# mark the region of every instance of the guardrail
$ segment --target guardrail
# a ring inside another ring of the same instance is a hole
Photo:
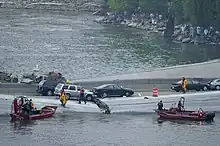
[[[75,84],[87,85],[90,84],[114,84],[118,82],[120,84],[128,85],[129,84],[171,84],[176,82],[182,79],[180,78],[174,78],[176,79],[169,78],[165,79],[167,78],[160,79],[158,78],[156,79],[137,79],[131,80],[133,79],[129,80],[119,80],[121,79],[110,81],[89,81],[75,82]],[[217,78],[187,78],[187,80],[193,79],[198,81],[205,82],[211,81],[212,80]]]

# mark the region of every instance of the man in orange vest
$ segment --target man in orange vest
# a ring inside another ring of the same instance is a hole
[[[182,79],[182,87],[183,93],[186,93],[187,83],[187,81],[184,76]]]
[[[62,89],[59,97],[60,99],[60,101],[63,107],[65,107],[65,106],[67,102],[66,94],[65,93],[64,89]]]

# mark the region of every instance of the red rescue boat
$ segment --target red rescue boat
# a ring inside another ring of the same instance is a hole
[[[215,116],[215,112],[210,112],[204,111],[200,108],[199,107],[198,111],[189,111],[182,109],[184,110],[179,111],[178,108],[169,108],[171,109],[166,109],[160,110],[156,109],[154,110],[160,118],[164,119],[175,120],[183,120],[200,121],[211,121],[213,120]],[[183,104],[184,106],[184,101],[185,99],[183,97],[179,100],[183,100]]]
[[[201,121],[212,121],[214,119],[215,115],[215,113],[213,112],[196,111],[182,111],[180,112],[176,110],[175,111],[172,109],[168,109],[170,110],[163,109],[165,110],[155,110],[155,111],[160,118],[174,120],[184,120]]]
[[[15,98],[13,102],[12,108],[13,108],[10,115],[11,116],[11,120],[13,121],[18,120],[36,120],[41,119],[48,118],[52,117],[55,113],[57,108],[57,106],[45,106],[39,110],[36,110],[34,111],[30,114],[25,114],[20,110],[22,110],[21,107],[23,103],[24,105],[24,99],[25,101],[29,100],[26,98],[28,97],[20,96],[16,98]],[[17,102],[20,101],[20,103]]]

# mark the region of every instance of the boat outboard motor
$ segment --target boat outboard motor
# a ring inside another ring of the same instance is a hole
[[[108,105],[99,99],[95,98],[94,100],[93,98],[93,102],[103,111],[105,111],[102,113],[106,114],[110,114],[111,112],[111,111]]]

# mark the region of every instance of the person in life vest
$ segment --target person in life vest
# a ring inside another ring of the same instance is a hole
[[[158,110],[163,110],[163,104],[162,99],[159,103],[158,101],[157,107],[158,105]]]
[[[177,107],[178,111],[181,112],[182,110],[183,108],[184,110],[184,107],[182,103],[181,104],[181,100],[179,100]]]
[[[60,100],[60,101],[62,105],[62,106],[66,107],[65,106],[67,102],[67,100],[66,95],[64,90],[63,88],[60,94],[60,98],[59,96]]]
[[[32,109],[31,102],[33,102],[27,99],[25,99],[25,101],[23,105],[22,106],[22,114],[24,115],[28,115],[32,114]]]
[[[182,87],[183,93],[186,93],[187,81],[184,76],[182,79]]]
[[[30,114],[34,114],[37,109],[36,108],[33,102],[32,103],[32,99],[31,98],[28,102],[29,107],[30,111]]]
[[[30,99],[30,103],[32,111],[36,111],[37,109],[33,102],[32,103],[32,99]]]
[[[80,89],[79,100],[79,104],[81,104],[81,100],[84,100],[85,105],[86,103],[85,92],[84,88],[82,88]]]

